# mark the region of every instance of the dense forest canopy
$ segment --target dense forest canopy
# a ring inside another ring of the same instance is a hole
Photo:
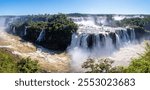
[[[122,20],[120,24],[122,25],[120,26],[129,26],[134,27],[132,26],[144,27],[150,23],[150,17],[146,16],[145,18],[126,18]]]
[[[21,18],[19,18],[12,23],[12,28],[11,28],[12,30],[14,26],[15,28],[15,34],[20,36],[24,39],[41,45],[47,48],[57,50],[65,50],[70,43],[71,41],[71,37],[72,33],[76,32],[76,31],[78,27],[71,19],[67,18],[67,16],[63,14],[53,15],[46,14],[44,15],[34,15],[28,16]],[[43,34],[43,35],[40,36],[40,34]],[[26,33],[26,34],[23,33],[27,32]],[[26,28],[26,32],[25,30]],[[43,29],[43,33],[42,32]],[[38,39],[39,37],[39,41]]]

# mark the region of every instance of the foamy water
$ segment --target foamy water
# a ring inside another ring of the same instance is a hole
[[[111,65],[114,66],[128,66],[132,59],[133,58],[137,58],[139,55],[140,54],[144,53],[145,49],[145,42],[142,42],[144,43],[133,45],[129,45],[125,47],[121,48],[119,49],[121,50],[116,51],[109,56],[98,57],[97,55],[97,57],[93,57],[94,59],[99,58],[99,59],[104,58],[109,58],[109,59],[114,61],[115,62]],[[82,69],[81,65],[91,56],[89,55],[93,55],[91,53],[85,50],[79,48],[75,48],[69,52],[71,56],[72,59],[71,64],[71,68],[72,72],[82,72],[85,70],[83,69]]]
[[[142,44],[134,44],[136,45],[131,44],[126,46],[127,47],[120,48],[120,50],[116,52],[115,52],[109,57],[107,58],[109,58],[114,61],[115,61],[113,64],[113,66],[117,66],[121,65],[124,66],[128,66],[132,59],[134,58],[138,58],[140,56],[138,55],[144,53],[145,49],[145,42],[140,43]]]

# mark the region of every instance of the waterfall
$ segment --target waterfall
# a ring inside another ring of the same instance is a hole
[[[71,43],[70,48],[74,48],[77,47],[83,49],[89,49],[92,54],[95,53],[97,55],[103,54],[104,52],[104,55],[108,55],[112,54],[115,50],[117,50],[123,46],[127,45],[135,40],[135,34],[134,30],[130,29],[130,33],[127,32],[127,29],[123,30],[118,30],[114,32],[105,33],[95,34],[84,33],[80,34],[75,33],[72,35],[72,39]],[[98,54],[99,53],[101,54]]]
[[[43,28],[39,35],[36,41],[40,42],[44,39],[45,35],[45,30]]]
[[[88,47],[87,38],[88,38],[88,34],[83,34],[82,37],[80,46],[84,48],[85,49],[89,48]]]
[[[14,25],[12,32],[13,30],[13,34],[16,34],[16,30]]]
[[[73,48],[77,45],[78,35],[75,33],[73,33],[72,37],[71,44],[69,48]]]
[[[115,33],[116,37],[116,47],[118,50],[121,45],[120,39],[118,34]]]
[[[131,30],[131,40],[134,41],[136,37],[135,34],[134,30]]]
[[[115,52],[116,51],[120,49],[120,48],[132,43],[135,38],[135,34],[134,30],[130,29],[129,33],[128,34],[127,29],[123,29],[125,30],[116,30],[115,32],[99,33],[100,34],[94,33],[96,34],[90,33],[83,33],[79,34],[75,33],[72,35],[72,39],[71,44],[69,47],[69,50],[73,50],[73,49],[77,48],[84,51],[88,51],[88,57],[98,57],[109,56]]]
[[[27,34],[27,27],[25,27],[24,34],[25,37]]]
[[[118,30],[118,29],[111,32],[112,28],[110,31],[106,31],[99,33],[73,33],[71,43],[68,49],[68,53],[70,54],[72,59],[72,63],[71,63],[73,68],[77,67],[83,63],[86,59],[91,58],[99,58],[108,57],[112,55],[117,51],[119,51],[121,47],[122,48],[131,44],[136,41],[135,34],[135,33],[133,29],[122,29]]]

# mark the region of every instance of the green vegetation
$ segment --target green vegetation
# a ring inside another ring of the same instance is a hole
[[[7,72],[12,73],[13,72],[17,72],[17,69],[16,64],[18,60],[18,57],[14,57],[11,53],[10,55],[10,52],[9,52],[4,49],[0,49],[0,72],[6,73]]]
[[[92,73],[150,73],[150,45],[148,44],[146,44],[146,48],[144,49],[146,49],[145,53],[140,55],[141,56],[132,60],[129,66],[125,67],[121,66],[113,67],[112,66],[113,61],[112,61],[108,59],[103,59],[97,60],[89,59],[85,62],[83,63],[82,68],[86,69],[87,71],[85,72]]]
[[[122,22],[123,25],[126,26],[138,26],[142,27],[147,23],[141,18],[132,18],[130,19],[124,19]]]
[[[136,27],[143,27],[150,23],[150,17],[146,16],[148,17],[145,16],[145,18],[127,18],[123,19],[120,23],[121,26],[125,26]]]
[[[144,38],[149,37],[150,33],[150,26],[149,28],[150,24],[150,17],[148,16],[143,17],[145,18],[126,18],[117,23],[118,26],[122,27],[126,27],[127,26],[134,29],[136,37],[136,39],[140,40],[140,38]]]
[[[23,59],[18,62],[17,63],[17,69],[19,73],[33,73],[40,72],[40,68],[39,67],[41,66],[39,66],[37,61],[33,61],[29,58],[25,58],[27,59]]]
[[[87,69],[87,73],[105,73],[110,72],[111,68],[112,68],[111,65],[113,62],[109,60],[105,59],[97,60],[97,63],[96,60],[90,59],[87,60],[87,61],[83,63],[82,68],[83,68]]]
[[[21,58],[18,56],[12,54],[9,50],[5,49],[0,49],[0,73],[33,73],[42,72],[42,70],[41,70],[39,65],[37,61],[33,61],[29,58]]]
[[[86,73],[122,73],[126,70],[123,69],[125,68],[121,66],[113,67],[112,66],[113,61],[107,58],[105,59],[99,59],[95,60],[93,59],[89,59],[85,62],[83,63],[82,68],[86,69]]]
[[[133,59],[133,60],[128,67],[127,67],[123,70],[128,73],[134,73],[132,72],[137,73],[150,73],[150,45],[148,44],[146,44],[146,46],[145,50],[146,50],[144,54],[141,54],[139,58],[137,58]]]

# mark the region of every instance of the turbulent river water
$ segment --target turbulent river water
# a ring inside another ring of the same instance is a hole
[[[25,58],[29,57],[33,59],[34,60],[38,60],[41,65],[44,69],[48,70],[48,72],[69,72],[70,68],[69,70],[69,64],[70,66],[68,56],[64,53],[59,54],[59,52],[51,51],[40,46],[36,46],[29,42],[22,41],[18,36],[15,36],[11,34],[6,33],[5,31],[5,27],[1,26],[0,29],[0,48],[5,48],[11,50],[11,51],[13,54],[18,55]]]

